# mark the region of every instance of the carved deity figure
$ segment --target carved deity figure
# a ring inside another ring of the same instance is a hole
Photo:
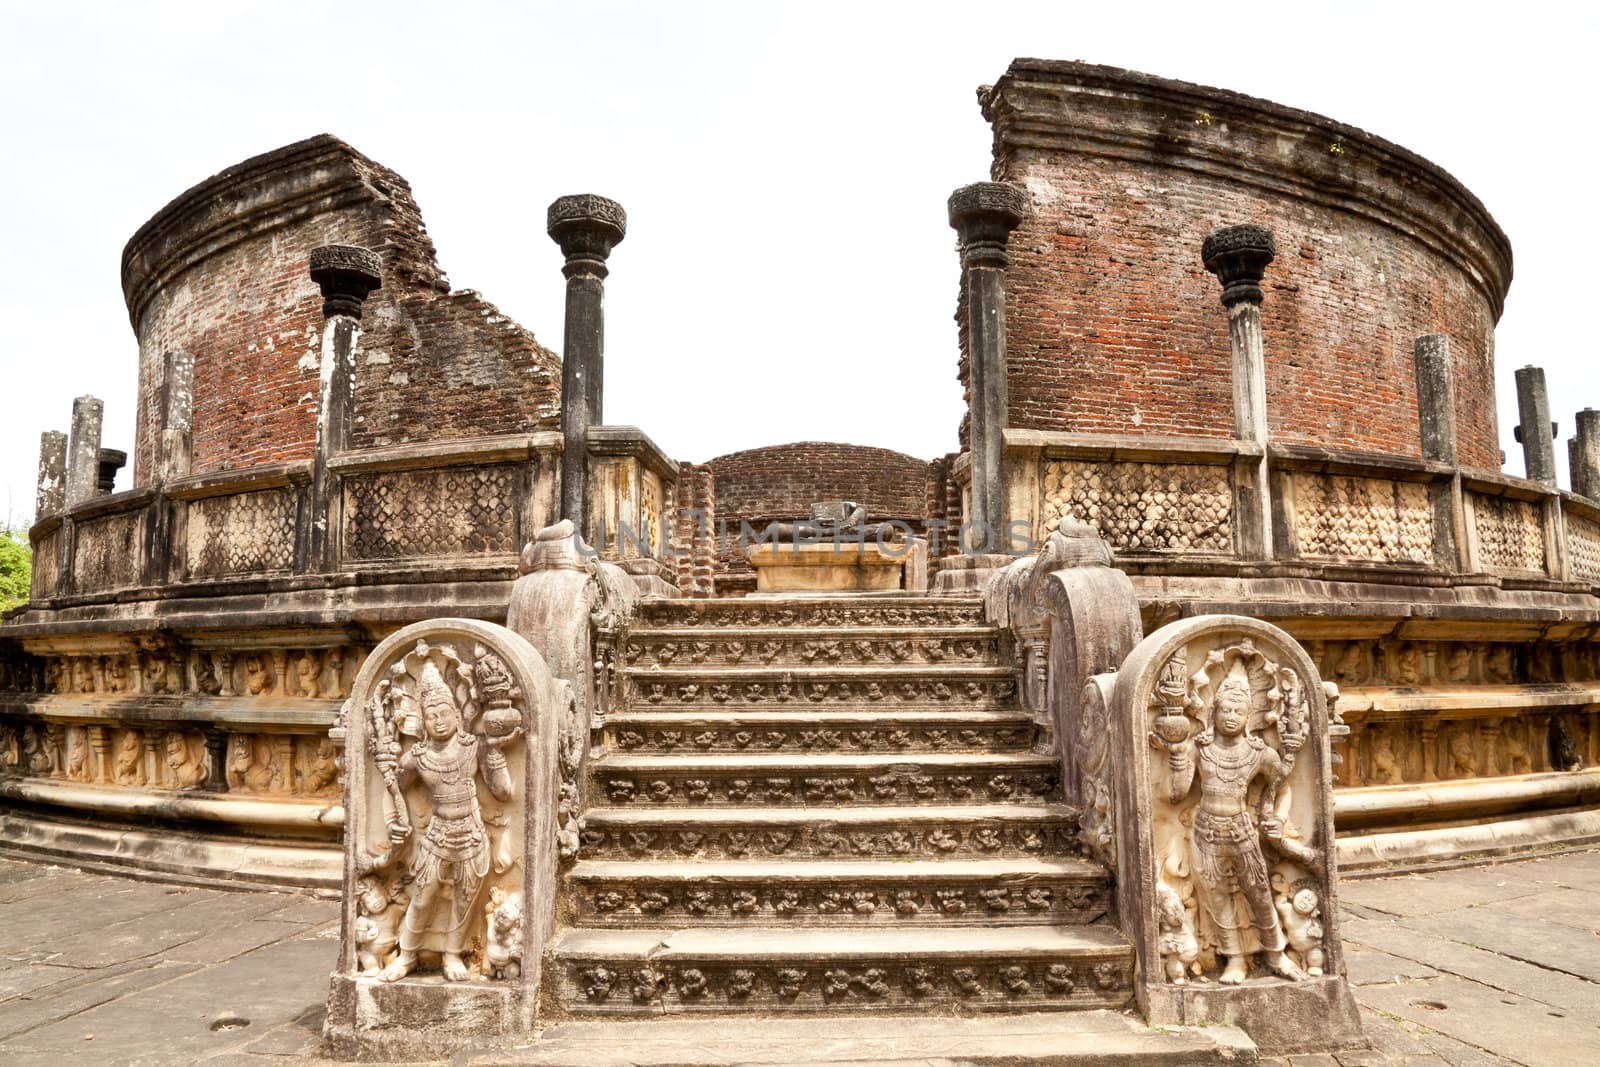
[[[1371,776],[1372,784],[1383,785],[1401,784],[1404,780],[1404,776],[1399,759],[1394,750],[1389,730],[1382,727],[1375,727],[1372,731]]]
[[[1191,739],[1175,742],[1152,732],[1152,742],[1168,751],[1171,804],[1183,802],[1199,779],[1200,797],[1195,809],[1191,836],[1193,881],[1201,917],[1215,938],[1216,951],[1228,961],[1219,980],[1225,984],[1240,984],[1247,978],[1250,943],[1259,948],[1269,969],[1284,977],[1300,981],[1306,975],[1286,954],[1287,943],[1273,899],[1269,870],[1260,839],[1284,843],[1284,825],[1273,806],[1277,784],[1289,775],[1305,734],[1280,723],[1281,752],[1247,730],[1253,700],[1251,683],[1242,661],[1236,661],[1217,685],[1211,704],[1211,726]],[[1248,796],[1253,781],[1264,781],[1253,819]]]
[[[1445,661],[1445,677],[1448,682],[1455,684],[1464,684],[1470,682],[1471,668],[1471,651],[1469,645],[1458,643],[1451,646],[1451,650]]]
[[[276,768],[265,740],[242,734],[230,735],[227,762],[227,779],[231,788],[263,792],[271,791],[276,781],[281,782],[281,774]]]
[[[1322,946],[1324,931],[1320,915],[1320,903],[1315,887],[1305,882],[1290,888],[1290,893],[1278,901],[1277,908],[1293,957],[1309,976],[1318,976],[1323,973],[1324,953]]]
[[[121,785],[137,785],[143,782],[142,754],[143,749],[139,735],[136,731],[129,730],[123,732],[117,744],[113,764],[115,780]]]
[[[296,677],[301,697],[316,698],[322,696],[320,680],[322,671],[320,661],[316,652],[307,650],[296,660]]]
[[[1368,676],[1368,668],[1364,647],[1358,642],[1347,642],[1335,666],[1335,680],[1342,685],[1360,685],[1366,683]]]
[[[1455,777],[1476,777],[1478,769],[1471,733],[1468,728],[1462,728],[1453,733],[1448,743],[1448,755],[1451,762],[1451,774]]]
[[[261,654],[251,654],[244,659],[243,666],[246,676],[246,691],[251,695],[262,695],[267,693],[274,687],[274,680],[267,662]]]
[[[1510,774],[1524,774],[1532,772],[1532,762],[1531,755],[1521,736],[1521,725],[1514,720],[1502,729],[1500,735],[1504,742],[1505,757],[1501,764]]]
[[[67,777],[74,781],[88,781],[93,777],[89,764],[90,747],[86,730],[80,726],[69,729],[68,741]]]
[[[411,871],[412,895],[400,928],[399,955],[380,972],[382,981],[395,981],[412,971],[421,951],[440,952],[445,980],[460,981],[470,976],[462,957],[469,947],[470,931],[479,890],[491,864],[488,833],[478,805],[477,779],[480,774],[489,794],[502,801],[511,800],[512,782],[502,747],[520,734],[521,726],[497,737],[469,733],[455,698],[432,661],[423,666],[417,689],[424,737],[402,755],[397,742],[375,749],[374,759],[383,778],[403,786],[411,780],[420,780],[428,795],[431,814],[416,844]],[[414,834],[421,817],[408,817],[406,826],[391,822],[391,841],[398,846]]]
[[[522,894],[516,891],[508,892],[497,888],[491,891],[489,900],[486,905],[488,937],[483,959],[483,970],[489,977],[499,979],[520,977],[523,918]]]
[[[1398,685],[1407,686],[1416,686],[1422,682],[1422,660],[1421,651],[1415,643],[1402,644],[1396,654],[1394,682]]]
[[[304,776],[305,791],[312,795],[334,791],[338,782],[338,746],[330,737],[321,737],[318,742],[317,747]]]
[[[1505,644],[1495,644],[1490,646],[1485,658],[1484,669],[1487,681],[1492,684],[1507,684],[1514,680],[1514,667],[1511,648]]]

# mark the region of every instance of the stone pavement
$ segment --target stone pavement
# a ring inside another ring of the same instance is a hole
[[[0,1063],[173,1065],[199,1062],[267,1067],[315,1060],[327,977],[337,948],[338,923],[335,903],[294,894],[224,891],[140,881],[0,858]],[[1292,1057],[1293,1067],[1450,1064],[1590,1065],[1600,1063],[1600,849],[1422,874],[1347,880],[1343,887],[1349,973],[1375,1047],[1371,1052]],[[1009,1062],[1008,1048],[978,1057],[932,1049],[925,1020],[905,1028],[907,1046],[892,1059],[900,1067]],[[842,1032],[829,1062],[886,1063],[880,1052],[896,1020],[856,1020],[866,1028],[859,1046]],[[548,1030],[544,1047],[590,1048],[604,1023]],[[952,1024],[961,1028],[1023,1035],[1032,1023],[988,1020]],[[752,1034],[739,1034],[751,1054],[743,1062],[796,1062],[758,1050]],[[521,1055],[475,1056],[470,1062],[536,1061],[535,1049]],[[1082,1032],[1118,1026],[1114,1017],[1082,1021]],[[1034,1038],[1022,1038],[1017,1054],[1041,1047]],[[711,1062],[741,1062],[724,1047]],[[674,1060],[687,1062],[680,1043]]]

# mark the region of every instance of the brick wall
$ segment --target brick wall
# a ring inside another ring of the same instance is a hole
[[[1218,281],[1201,267],[1200,242],[1215,227],[1238,222],[1264,223],[1275,231],[1279,255],[1267,272],[1263,310],[1270,433],[1278,441],[1419,456],[1412,342],[1420,333],[1445,332],[1453,340],[1460,461],[1468,466],[1499,466],[1493,387],[1493,329],[1510,272],[1509,246],[1477,200],[1432,165],[1360,131],[1233,94],[1081,65],[1018,61],[987,102],[996,131],[994,177],[1026,186],[1032,209],[1011,239],[1007,313],[1011,426],[1058,431],[1232,436],[1229,337]]]
[[[131,239],[124,253],[124,287],[140,345],[140,397],[134,456],[134,485],[150,482],[161,425],[162,377],[166,351],[186,350],[194,356],[191,470],[206,473],[311,457],[315,444],[322,318],[320,293],[306,272],[311,249],[330,242],[363,245],[381,253],[385,285],[367,301],[355,388],[355,419],[349,445],[363,447],[555,428],[559,417],[559,360],[472,291],[451,293],[406,181],[333,138],[322,135],[246,161],[192,188],[162,210]]]

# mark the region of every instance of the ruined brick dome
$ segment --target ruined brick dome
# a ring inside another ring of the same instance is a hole
[[[1333,120],[1234,93],[1083,63],[1019,59],[979,100],[994,129],[993,177],[1026,188],[1031,206],[1011,239],[1008,301],[1009,426],[1025,430],[1228,438],[1232,435],[1228,321],[1218,305],[1219,286],[1201,265],[1201,240],[1219,226],[1251,222],[1272,228],[1278,250],[1262,284],[1269,428],[1272,441],[1409,457],[1420,456],[1412,346],[1418,335],[1442,333],[1450,337],[1460,464],[1497,470],[1499,458],[1492,378],[1494,331],[1511,278],[1510,243],[1479,200],[1446,172],[1405,149]]]
[[[316,445],[322,300],[306,269],[312,248],[330,244],[359,245],[380,253],[384,285],[367,300],[353,392],[354,416],[348,446],[363,448],[551,429],[558,423],[559,359],[473,291],[451,292],[406,180],[332,136],[320,135],[246,160],[192,187],[163,208],[128,241],[122,257],[123,290],[140,349],[139,400],[133,471],[135,487],[152,482],[172,355],[181,352],[193,361],[192,474],[201,475],[310,459]]]
[[[716,505],[719,518],[753,521],[807,517],[811,503],[824,500],[852,500],[864,506],[872,520],[898,519],[918,523],[927,515],[926,487],[930,466],[927,461],[887,449],[830,442],[807,441],[763,447],[719,456],[708,463],[714,472]]]

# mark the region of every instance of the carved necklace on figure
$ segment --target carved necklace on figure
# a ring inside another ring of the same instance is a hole
[[[1214,774],[1217,780],[1224,784],[1235,785],[1248,780],[1255,770],[1258,761],[1256,749],[1247,743],[1241,743],[1225,750],[1213,742],[1200,747],[1200,758]]]
[[[418,763],[421,768],[436,776],[442,784],[457,784],[472,777],[473,768],[471,743],[458,743],[441,749],[424,746],[418,756]]]

